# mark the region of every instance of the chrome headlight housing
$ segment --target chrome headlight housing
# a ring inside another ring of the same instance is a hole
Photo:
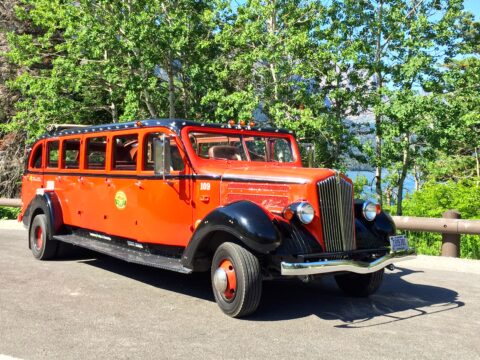
[[[315,213],[313,206],[308,202],[307,201],[303,201],[298,204],[296,208],[296,212],[297,216],[302,223],[305,224],[309,224],[313,221]]]
[[[370,201],[366,201],[363,205],[362,212],[365,219],[372,222],[381,211],[380,205],[374,202]]]

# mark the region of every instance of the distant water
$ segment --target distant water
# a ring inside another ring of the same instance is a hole
[[[363,192],[367,195],[371,195],[375,194],[375,173],[372,171],[367,171],[361,170],[363,171],[347,171],[346,173],[348,177],[354,181],[359,176],[366,176],[368,183],[368,185],[364,187]],[[412,194],[415,190],[415,184],[413,175],[408,174],[405,180],[403,193],[404,197],[408,194]],[[386,170],[383,170],[382,176],[386,174]],[[386,188],[385,183],[381,187]]]

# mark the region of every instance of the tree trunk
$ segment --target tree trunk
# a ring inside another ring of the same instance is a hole
[[[150,95],[147,89],[145,89],[143,90],[144,100],[151,117],[154,118],[158,117],[158,115],[154,106],[152,102],[151,101]]]
[[[397,216],[401,216],[403,211],[402,205],[403,199],[403,195],[404,183],[407,175],[410,158],[410,136],[408,133],[404,135],[404,140],[405,144],[403,149],[402,168],[401,175],[398,183],[397,206]]]
[[[113,100],[113,89],[111,85],[112,84],[108,84],[108,88],[107,90],[109,94],[110,100],[110,105],[109,105],[111,117],[112,117],[112,121],[113,123],[117,123],[118,121],[118,112],[115,104]],[[106,63],[109,59],[108,52],[106,49],[104,52],[104,59]]]
[[[381,114],[375,114],[375,173],[376,189],[377,201],[382,205],[382,168],[383,164],[382,157],[382,139],[381,120],[382,122]],[[376,43],[375,62],[376,88],[378,97],[381,98],[381,90],[383,86],[383,80],[380,66],[382,47],[381,43],[382,35],[383,0],[378,1],[378,27]]]
[[[480,177],[480,156],[479,151],[480,153],[480,148],[476,147],[475,150],[476,168],[476,175],[479,179]]]
[[[382,159],[382,148],[381,143],[382,139],[381,132],[381,119],[380,115],[375,115],[375,174],[375,184],[377,200],[382,205],[382,168],[383,164]]]
[[[174,118],[176,117],[175,106],[175,91],[174,82],[173,63],[172,65],[173,60],[171,56],[169,56],[167,67],[168,84],[169,100],[169,118],[173,119]]]
[[[414,173],[415,190],[416,191],[418,191],[420,188],[420,177],[418,169],[416,165],[414,167],[413,175]]]
[[[385,192],[385,200],[387,205],[390,206],[391,204],[392,193],[392,189],[389,185],[389,188],[388,186]]]
[[[277,102],[279,99],[278,80],[276,71],[275,62],[273,62],[273,61],[269,63],[269,67],[273,82],[274,98]],[[273,9],[271,17],[268,22],[267,25],[268,31],[271,35],[275,35],[276,29],[276,1],[273,1],[272,6],[273,4]],[[274,54],[275,50],[276,49],[271,49]]]

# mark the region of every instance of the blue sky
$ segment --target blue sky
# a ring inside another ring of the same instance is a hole
[[[467,10],[471,12],[475,15],[475,20],[480,20],[480,0],[464,0],[464,4],[465,10]],[[244,4],[246,0],[233,0],[232,3],[234,9],[237,5]]]
[[[465,10],[467,10],[471,12],[475,15],[476,20],[480,20],[480,0],[465,0],[464,3]]]

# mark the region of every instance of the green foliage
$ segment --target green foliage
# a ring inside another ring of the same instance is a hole
[[[361,198],[366,200],[367,196],[364,190],[369,184],[367,177],[363,175],[358,175],[353,181],[355,198]]]
[[[370,167],[389,170],[383,177],[387,183],[386,202],[396,205],[395,213],[402,214],[403,186],[407,174],[414,171],[420,182],[458,180],[480,175],[480,59],[480,24],[463,9],[463,0],[380,0],[376,1],[356,0],[250,0],[234,2],[227,0],[108,0],[102,1],[14,0],[17,4],[16,22],[26,25],[0,31],[8,40],[8,50],[3,57],[19,70],[7,83],[18,96],[14,118],[8,110],[8,120],[0,124],[0,134],[22,131],[32,141],[52,123],[96,124],[154,117],[179,117],[224,123],[231,118],[245,120],[255,117],[259,123],[290,128],[304,141],[313,145],[314,150],[307,162],[311,165],[346,170],[350,157],[367,162]],[[366,142],[355,133],[361,128],[346,121],[368,112],[374,117],[376,127],[360,130],[370,136]],[[380,194],[385,187],[375,189]]]
[[[480,189],[475,179],[471,179],[455,183],[451,181],[444,183],[428,183],[420,190],[414,193],[411,199],[405,200],[404,214],[409,216],[432,217],[436,218],[441,217],[444,212],[451,209],[455,209],[459,211],[463,219],[480,219]],[[411,233],[410,238],[420,254],[439,255],[441,250],[441,235],[430,233]],[[466,235],[461,236],[461,257],[480,259],[480,236]]]
[[[0,207],[0,220],[15,219],[16,219],[20,212],[20,209],[18,208],[6,207]]]

